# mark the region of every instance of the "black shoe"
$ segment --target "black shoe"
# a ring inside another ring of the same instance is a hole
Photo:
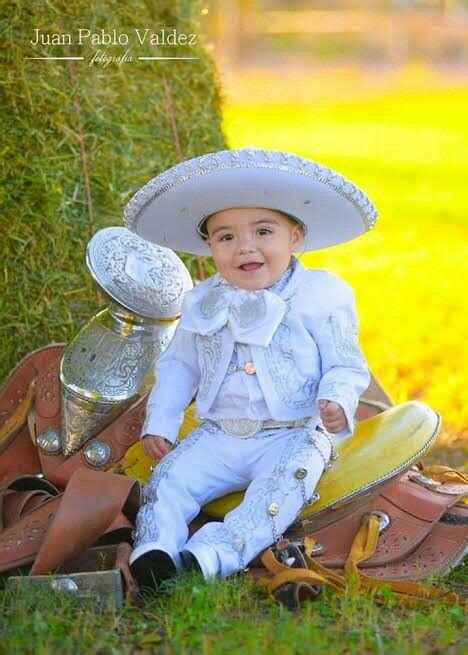
[[[194,555],[189,551],[185,550],[180,552],[180,555],[184,570],[189,571],[194,571],[198,573],[203,574],[201,567],[198,561]]]
[[[130,566],[130,571],[136,582],[139,589],[140,594],[155,592],[159,587],[160,583],[174,576],[178,572],[172,559],[166,552],[159,550],[151,550],[138,557]]]

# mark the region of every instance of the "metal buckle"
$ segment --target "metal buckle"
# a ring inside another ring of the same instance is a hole
[[[389,528],[391,522],[389,516],[384,512],[380,510],[372,510],[364,514],[361,519],[361,524],[364,524],[368,522],[372,516],[376,516],[379,520],[379,535],[385,531]]]
[[[229,435],[241,438],[248,438],[254,435],[262,429],[263,425],[263,421],[259,420],[245,419],[219,419],[217,422],[221,429]]]

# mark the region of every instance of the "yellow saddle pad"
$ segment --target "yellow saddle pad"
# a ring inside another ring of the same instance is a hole
[[[376,416],[357,423],[355,431],[352,437],[337,443],[336,447],[339,457],[332,463],[332,467],[322,475],[316,490],[320,497],[316,503],[302,510],[299,519],[315,515],[332,507],[337,508],[347,505],[357,497],[364,501],[374,488],[397,477],[423,456],[435,441],[440,425],[440,418],[430,407],[420,401],[409,401],[393,407]],[[143,483],[149,478],[151,461],[144,453],[140,441],[129,449],[119,467],[121,472],[139,478]],[[206,514],[214,518],[221,518],[240,503],[243,497],[243,491],[226,495],[207,504],[203,509]],[[181,431],[181,438],[187,436],[198,424],[193,415],[193,406],[189,406],[185,414],[185,419]]]

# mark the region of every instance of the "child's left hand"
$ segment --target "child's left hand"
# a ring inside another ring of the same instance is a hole
[[[337,402],[321,399],[318,402],[318,408],[320,411],[320,417],[325,428],[328,432],[337,433],[343,430],[347,427],[347,419],[341,406]]]

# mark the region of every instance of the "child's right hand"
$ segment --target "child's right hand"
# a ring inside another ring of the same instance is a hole
[[[150,457],[156,460],[160,460],[171,450],[172,444],[167,440],[161,436],[155,435],[150,435],[148,434],[141,438],[144,452]]]

